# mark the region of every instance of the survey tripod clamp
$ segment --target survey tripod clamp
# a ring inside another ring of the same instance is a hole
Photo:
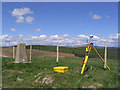
[[[92,42],[93,35],[90,35],[91,43],[87,45],[86,50],[85,56],[83,60],[83,62],[81,66],[82,66],[81,74],[83,74],[85,67],[85,66],[87,63],[87,62],[91,49],[92,46],[96,52],[101,59],[105,64],[109,70],[110,70],[110,69],[104,60],[98,52],[96,48],[94,46]]]

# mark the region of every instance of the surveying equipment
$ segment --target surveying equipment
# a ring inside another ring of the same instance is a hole
[[[83,62],[81,66],[82,66],[81,74],[83,74],[85,67],[85,66],[87,63],[87,62],[91,49],[92,46],[96,52],[101,59],[105,64],[109,70],[110,70],[110,69],[104,60],[98,52],[96,48],[94,46],[92,42],[93,35],[90,35],[91,43],[87,45],[86,50],[85,56],[83,60]]]

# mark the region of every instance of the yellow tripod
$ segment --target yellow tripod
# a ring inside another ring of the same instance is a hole
[[[106,64],[104,60],[98,52],[94,46],[92,42],[92,40],[93,36],[91,34],[90,39],[91,37],[91,43],[87,45],[86,50],[85,56],[83,60],[83,62],[81,66],[82,66],[81,74],[83,74],[85,67],[85,66],[87,63],[88,58],[91,50],[91,48],[92,46],[98,55],[102,60],[105,64],[109,70],[110,70],[110,69],[107,64]]]

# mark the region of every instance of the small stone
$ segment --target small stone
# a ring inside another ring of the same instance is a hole
[[[91,85],[92,86],[88,86],[88,88],[97,88],[95,86]]]
[[[90,76],[86,74],[85,77],[89,78]]]
[[[86,86],[82,86],[82,88],[88,88]]]
[[[18,77],[17,79],[18,81],[22,81],[24,80]]]
[[[44,79],[43,77],[42,83],[49,84],[51,84],[53,81],[54,80],[50,77],[45,77]]]

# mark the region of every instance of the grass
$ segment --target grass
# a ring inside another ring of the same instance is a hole
[[[96,58],[89,58],[88,61],[86,68],[86,69],[83,75],[80,75],[81,66],[82,60],[84,58],[78,57],[61,57],[58,64],[56,64],[56,57],[32,57],[32,63],[28,63],[10,64],[6,64],[7,62],[11,62],[14,60],[11,58],[3,58],[2,61],[2,77],[3,81],[2,82],[3,88],[82,88],[83,86],[87,87],[91,85],[93,85],[98,88],[117,88],[118,86],[118,61],[116,60],[108,60],[108,66],[109,66],[111,70],[105,69],[103,68],[104,64],[103,63],[100,59]],[[63,74],[54,72],[53,67],[55,67],[56,66],[67,66],[69,67],[69,71]],[[40,83],[43,79],[43,78],[47,76],[52,77],[53,81],[51,84],[44,84]],[[41,77],[38,81],[36,84],[35,81],[38,77],[33,77],[39,73],[41,73]],[[18,76],[21,80],[22,78],[22,82],[17,80]],[[85,77],[85,75],[89,75],[89,77]],[[92,71],[90,68],[92,65]],[[12,71],[8,71],[10,70],[14,70],[14,72]]]

